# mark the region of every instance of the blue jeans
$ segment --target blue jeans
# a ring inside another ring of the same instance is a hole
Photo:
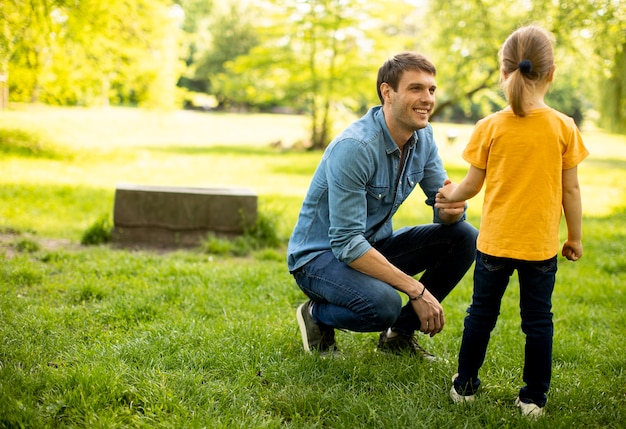
[[[393,287],[386,283],[366,275],[337,260],[330,249],[292,273],[301,290],[314,302],[313,317],[316,323],[332,327],[361,332],[381,331],[390,327],[405,335],[411,335],[420,328],[420,321],[409,303],[403,307],[401,297]],[[431,224],[401,229],[388,238],[375,244],[375,248],[400,270],[412,276],[423,272],[420,280],[438,300],[442,301],[461,279],[472,264],[475,255],[477,230],[469,223],[460,222],[452,225]]]
[[[483,363],[490,336],[499,315],[502,298],[514,270],[518,271],[520,290],[520,309],[522,330],[526,336],[523,381],[527,384],[519,391],[519,397],[526,402],[532,402],[543,407],[547,401],[546,394],[550,385],[552,361],[553,327],[551,298],[554,288],[557,269],[557,256],[545,261],[526,261],[490,256],[477,251],[474,275],[474,289],[472,302],[465,320],[463,336],[459,355],[458,376],[454,384],[458,391],[463,392],[467,395],[472,394],[478,389],[480,382],[478,372]]]

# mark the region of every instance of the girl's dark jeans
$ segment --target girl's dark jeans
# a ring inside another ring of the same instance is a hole
[[[489,338],[499,314],[502,298],[514,270],[518,271],[520,290],[520,309],[522,330],[526,336],[523,381],[527,384],[519,390],[519,397],[525,402],[532,402],[542,407],[546,404],[551,377],[553,333],[552,306],[551,299],[554,288],[557,269],[557,256],[544,261],[526,261],[490,256],[477,251],[474,275],[474,291],[471,305],[467,310],[461,347],[459,353],[458,376],[454,384],[458,391],[466,395],[473,394],[478,388],[480,384],[478,373],[484,361]]]

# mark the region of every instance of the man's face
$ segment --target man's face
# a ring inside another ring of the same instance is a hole
[[[405,131],[409,132],[426,127],[435,104],[435,92],[436,88],[435,77],[431,74],[427,72],[414,70],[409,70],[404,72],[398,86],[397,92],[390,87],[387,88],[387,96],[385,99],[385,104],[389,103],[389,106],[393,122]]]

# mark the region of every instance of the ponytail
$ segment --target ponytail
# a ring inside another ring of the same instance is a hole
[[[544,83],[549,77],[554,65],[554,59],[552,45],[554,39],[551,33],[537,26],[531,25],[518,29],[509,36],[504,43],[499,53],[501,62],[501,82],[507,99],[515,115],[523,117],[527,114],[526,108],[528,100],[537,84]]]

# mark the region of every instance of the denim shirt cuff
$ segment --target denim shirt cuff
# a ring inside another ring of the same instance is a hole
[[[338,260],[343,262],[347,264],[351,263],[365,254],[366,252],[372,248],[371,244],[362,236],[360,235],[352,238],[346,245],[339,249],[333,249],[333,252]]]

